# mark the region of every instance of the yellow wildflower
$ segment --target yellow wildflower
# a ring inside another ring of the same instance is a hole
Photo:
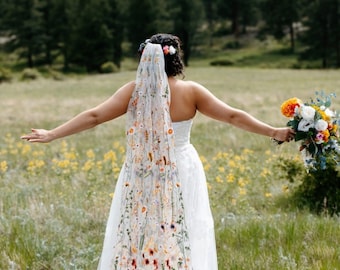
[[[239,188],[239,194],[242,195],[246,195],[247,191],[246,193],[246,189],[242,188]]]
[[[116,149],[117,149],[121,146],[120,143],[121,142],[116,141],[113,143],[113,147]]]
[[[64,139],[61,143],[61,152],[62,152],[64,153],[68,151],[68,145],[66,141]]]
[[[32,172],[33,172],[39,169],[45,165],[45,162],[42,160],[37,159],[29,161],[27,168],[27,171]]]
[[[204,170],[207,171],[211,168],[211,165],[208,163],[204,165]]]
[[[221,166],[218,168],[219,173],[220,171],[222,174],[225,170],[225,168]]]
[[[231,183],[234,182],[235,178],[235,176],[231,173],[230,173],[226,176],[227,182]]]
[[[243,159],[239,156],[239,155],[235,155],[234,158],[234,160],[239,161]]]
[[[23,145],[22,144],[21,153],[23,155],[27,155],[30,151],[31,153],[31,145],[27,144]]]
[[[272,197],[272,194],[270,192],[266,192],[265,195],[265,197],[270,198]]]
[[[260,172],[260,176],[265,177],[271,174],[271,173],[268,168],[263,168],[261,174]]]
[[[241,177],[238,181],[239,188],[240,187],[244,187],[246,185],[246,181],[242,178]]]
[[[120,172],[120,168],[116,167],[115,167],[111,170],[115,173],[119,173]]]
[[[272,154],[270,150],[266,150],[265,152],[265,156],[266,155],[270,156]]]
[[[4,173],[7,171],[8,167],[7,161],[4,161],[0,162],[0,170],[3,174]]]
[[[223,183],[223,182],[222,178],[218,175],[218,177],[217,175],[215,179],[217,183]]]
[[[87,160],[82,169],[82,170],[88,172],[86,171],[90,171],[94,166],[94,162],[91,160]]]
[[[243,154],[245,155],[249,154],[247,155],[253,154],[253,150],[251,150],[246,148],[244,149],[243,150]]]
[[[69,160],[75,160],[76,158],[76,153],[74,152],[68,152],[64,153],[65,158]]]
[[[110,151],[104,154],[104,161],[113,160],[111,161],[116,161],[117,159],[116,153],[114,151],[110,150]]]
[[[233,168],[237,167],[236,162],[233,160],[229,160],[228,165],[229,167]]]
[[[35,158],[44,156],[45,152],[41,150],[39,151],[34,151],[32,152],[32,156],[35,157]]]
[[[14,148],[10,147],[10,154],[15,155],[19,154],[18,153],[18,149],[16,148]]]
[[[57,166],[60,168],[64,168],[62,169],[67,168],[70,166],[70,161],[67,159],[63,160],[61,160],[57,161]]]
[[[102,161],[97,161],[96,166],[98,170],[102,170],[103,164],[102,166]]]
[[[86,153],[87,157],[90,159],[94,159],[95,158],[95,154],[93,150],[91,149],[89,149]]]

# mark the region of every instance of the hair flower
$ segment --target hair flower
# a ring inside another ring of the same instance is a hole
[[[163,47],[163,51],[164,55],[169,55],[167,54],[174,55],[176,53],[176,49],[171,45],[170,46],[166,45]]]
[[[176,49],[171,45],[169,48],[169,51],[170,55],[174,55],[176,53]]]

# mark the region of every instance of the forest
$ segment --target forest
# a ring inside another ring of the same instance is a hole
[[[151,35],[158,32],[172,33],[180,37],[183,43],[184,61],[187,66],[192,57],[204,57],[206,52],[218,44],[218,54],[230,49],[237,50],[243,46],[240,40],[245,37],[255,40],[275,39],[286,47],[281,54],[293,54],[299,59],[318,62],[317,68],[340,68],[340,0],[170,0],[166,1],[152,0],[20,0],[0,0],[0,66],[11,69],[5,61],[6,57],[15,55],[20,62],[22,68],[45,66],[59,67],[63,72],[79,66],[89,73],[103,72],[103,64],[111,63],[119,70],[123,57],[134,57],[139,44]]]
[[[303,141],[278,144],[266,137],[246,132],[230,125],[207,119],[203,114],[197,113],[190,140],[197,150],[205,171],[210,204],[214,219],[219,270],[253,269],[272,270],[307,270],[339,269],[340,249],[340,163],[339,138],[340,108],[340,0],[68,0],[0,0],[0,97],[1,119],[0,156],[0,269],[59,270],[96,269],[100,258],[107,220],[118,177],[126,157],[126,118],[122,117],[68,138],[48,144],[31,144],[19,138],[33,128],[52,129],[83,111],[100,104],[127,82],[135,79],[139,44],[155,33],[166,32],[181,37],[186,67],[184,79],[198,82],[227,104],[250,113],[258,119],[277,127],[294,122],[281,113],[281,105],[290,100],[318,101],[316,120],[333,119],[322,132],[322,139],[328,156],[321,155],[320,160],[327,161],[327,169],[314,171],[306,166]],[[309,134],[320,135],[313,128]]]

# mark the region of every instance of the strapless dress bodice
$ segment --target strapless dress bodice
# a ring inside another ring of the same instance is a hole
[[[184,146],[190,144],[190,134],[193,121],[194,120],[190,119],[188,120],[177,122],[173,122],[173,126],[175,137],[175,146],[176,148]]]

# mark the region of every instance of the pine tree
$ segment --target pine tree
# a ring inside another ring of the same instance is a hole
[[[236,38],[241,34],[246,32],[246,27],[256,23],[258,18],[257,17],[258,0],[217,0],[217,4],[218,14],[219,18],[223,20],[229,20],[231,23],[231,32]]]
[[[10,39],[5,48],[9,52],[19,51],[18,52],[19,57],[26,59],[27,65],[33,68],[35,59],[39,57],[43,49],[44,37],[41,25],[42,18],[42,14],[37,8],[37,2],[33,0],[17,0],[7,1],[3,0],[2,5],[3,10],[2,21],[2,27]]]
[[[340,21],[340,7],[339,0],[315,0],[306,2],[306,19],[305,23],[307,30],[303,36],[302,41],[307,48],[302,55],[303,58],[314,59],[321,59],[322,67],[327,68],[333,66],[340,67],[340,27],[339,29]]]
[[[188,66],[192,48],[196,34],[203,21],[204,15],[204,11],[202,2],[198,0],[172,0],[168,2],[173,8],[171,11],[171,16],[174,22],[174,33],[182,40],[183,46],[182,46],[184,53],[184,65]]]
[[[263,32],[271,34],[277,39],[280,40],[286,36],[286,30],[288,30],[290,39],[290,47],[293,52],[295,48],[295,36],[294,23],[299,21],[301,19],[301,15],[299,11],[301,10],[301,5],[300,0],[284,0],[280,1],[272,0],[264,0],[261,5],[263,15],[263,19],[265,20],[266,24],[262,30]]]
[[[113,54],[113,39],[112,32],[107,21],[109,17],[110,6],[108,0],[83,0],[76,3],[77,11],[74,11],[75,18],[75,26],[72,39],[70,58],[71,62],[85,67],[88,72],[100,71],[100,66],[104,63],[112,60]]]

